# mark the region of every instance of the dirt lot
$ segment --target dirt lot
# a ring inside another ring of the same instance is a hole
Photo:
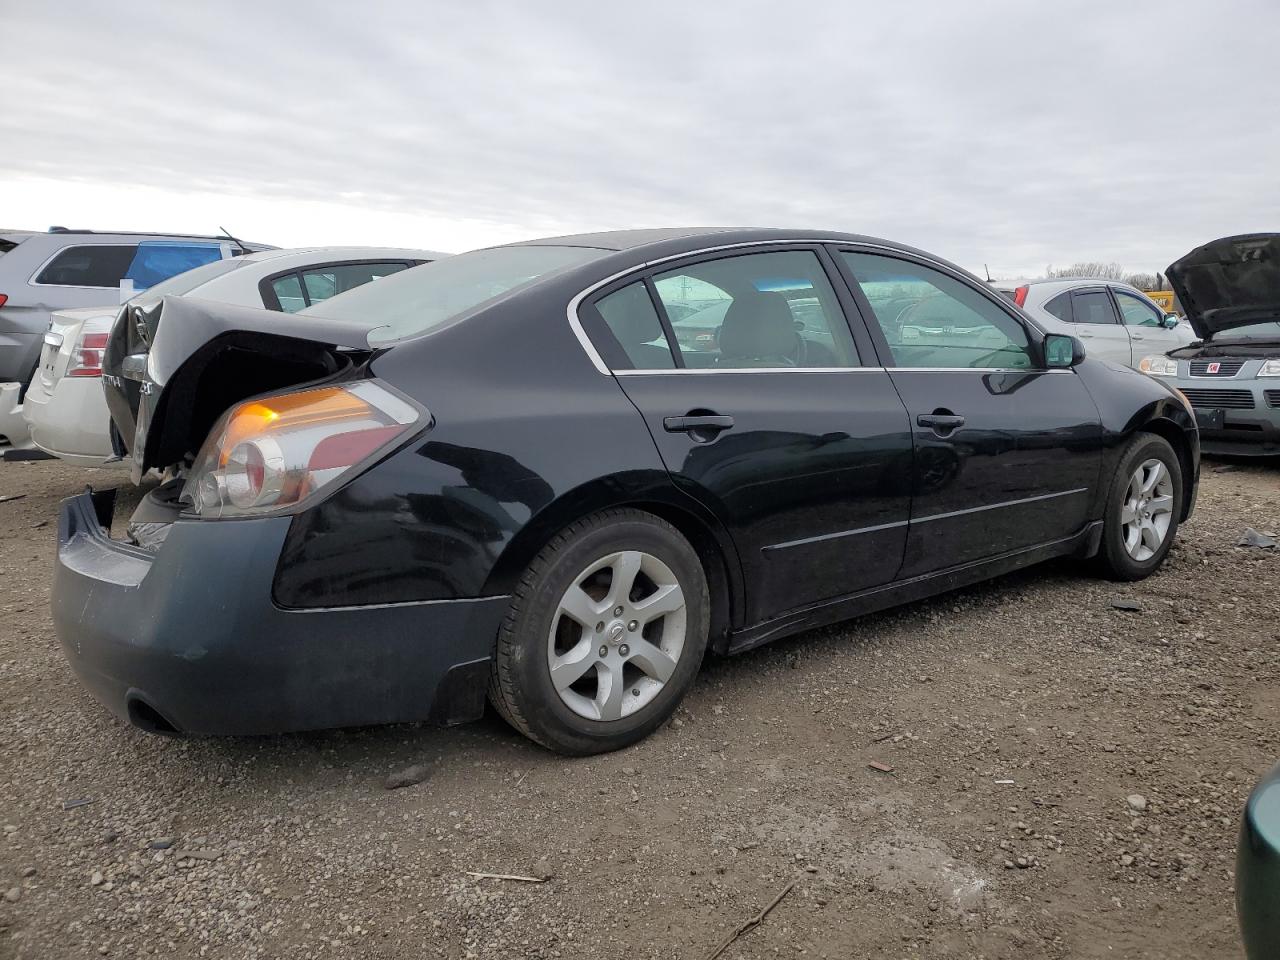
[[[1199,509],[1160,575],[1132,587],[1094,581],[1061,563],[708,665],[677,720],[637,748],[601,758],[565,761],[528,744],[494,718],[452,731],[408,726],[264,739],[178,741],[141,734],[112,719],[77,686],[60,654],[47,609],[58,500],[105,476],[52,463],[0,465],[0,508],[0,894],[0,957],[469,957],[702,958],[794,880],[790,894],[725,957],[1239,957],[1231,899],[1237,815],[1251,783],[1280,755],[1276,643],[1280,636],[1280,551],[1234,547],[1245,526],[1280,533],[1280,465],[1238,465],[1223,473],[1207,462]],[[425,783],[389,791],[386,776],[416,762],[431,767]],[[470,878],[465,871],[551,876],[542,884]]]

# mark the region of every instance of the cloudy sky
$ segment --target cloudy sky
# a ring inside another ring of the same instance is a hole
[[[1228,233],[1280,229],[1280,88],[1274,79],[1280,8],[1276,0],[1120,2],[710,2],[351,2],[0,2],[5,67],[0,104],[0,227],[42,229],[50,225],[211,233],[223,225],[240,237],[286,246],[320,243],[400,244],[455,251],[526,237],[593,229],[688,224],[811,226],[864,232],[921,246],[976,270],[1011,278],[1079,260],[1114,260],[1134,269],[1162,268],[1194,245]]]

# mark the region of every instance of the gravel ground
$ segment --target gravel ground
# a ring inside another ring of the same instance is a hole
[[[704,957],[794,881],[786,898],[724,953],[736,957],[1239,957],[1231,895],[1237,817],[1252,782],[1280,755],[1276,650],[1280,618],[1280,551],[1234,547],[1245,526],[1280,533],[1280,465],[1241,463],[1219,473],[1207,462],[1199,507],[1160,574],[1139,585],[1111,585],[1059,563],[707,665],[676,720],[640,746],[606,757],[565,761],[528,744],[494,718],[452,730],[406,726],[274,738],[180,741],[144,735],[113,719],[78,687],[59,652],[47,609],[58,499],[111,477],[54,463],[0,464],[0,511],[0,895],[0,957],[537,957],[636,958]],[[420,763],[425,782],[387,790],[387,776]],[[548,876],[543,884],[472,878],[466,871]]]

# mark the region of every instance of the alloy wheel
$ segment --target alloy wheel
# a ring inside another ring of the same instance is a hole
[[[638,551],[620,551],[600,558],[577,576],[561,598],[552,621],[548,639],[547,659],[552,685],[566,706],[583,718],[605,721],[617,720],[635,713],[654,700],[672,676],[685,645],[687,620],[686,603],[682,587],[669,566],[654,555]]]
[[[1141,463],[1131,476],[1121,508],[1121,523],[1124,546],[1130,557],[1139,562],[1147,561],[1158,552],[1167,537],[1173,516],[1174,490],[1173,477],[1163,461],[1152,458]]]

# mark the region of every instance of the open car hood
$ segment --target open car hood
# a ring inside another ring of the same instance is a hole
[[[1166,273],[1191,326],[1200,340],[1210,340],[1216,334],[1233,328],[1271,321],[1280,321],[1280,233],[1260,233],[1234,236],[1215,240],[1190,252],[1168,267]]]
[[[116,318],[103,358],[103,386],[114,429],[113,443],[132,456],[135,483],[148,469],[183,465],[195,455],[216,419],[234,403],[255,395],[340,375],[369,357],[368,333],[377,325],[290,314],[183,297],[169,296],[125,304]]]

